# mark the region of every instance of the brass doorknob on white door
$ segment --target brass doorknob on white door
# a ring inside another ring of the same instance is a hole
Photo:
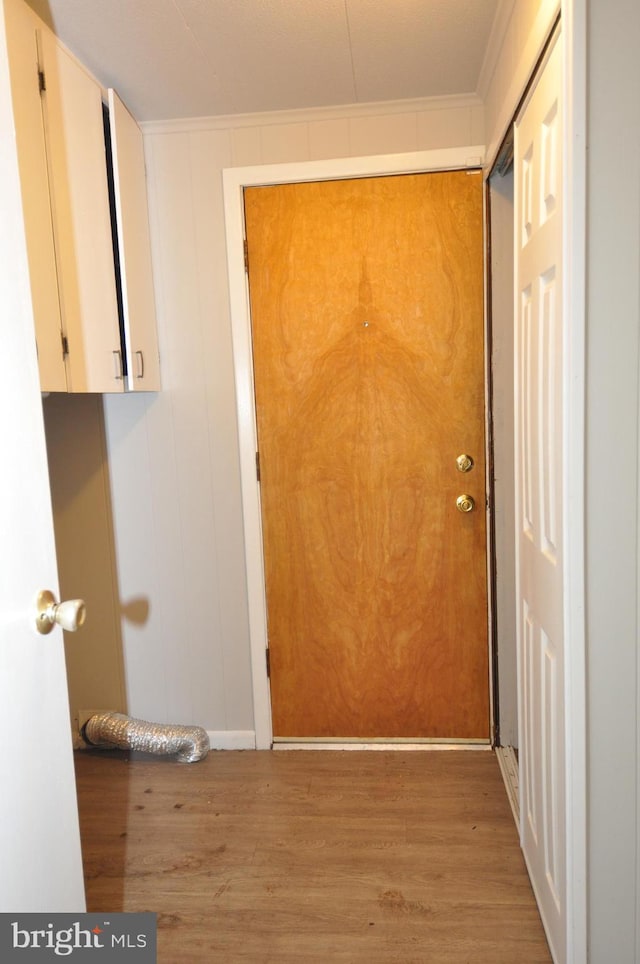
[[[456,505],[459,511],[463,513],[470,513],[475,507],[475,501],[472,496],[465,494],[461,494],[456,501]]]
[[[43,590],[38,593],[36,600],[36,627],[41,634],[48,634],[56,624],[61,626],[66,631],[75,632],[84,624],[86,617],[86,605],[83,599],[68,600],[58,604],[52,592],[48,590]]]

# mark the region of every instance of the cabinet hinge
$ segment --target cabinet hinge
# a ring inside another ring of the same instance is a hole
[[[267,675],[268,679],[270,679],[270,651],[268,647],[265,651]]]
[[[39,89],[40,93],[41,93],[46,91],[46,82],[44,70],[40,67],[38,70],[38,79]]]
[[[248,274],[249,267],[248,248],[248,243],[246,239],[244,239],[243,242],[244,262],[245,270]]]
[[[257,450],[256,452],[256,477],[258,482],[260,482],[261,481],[260,462],[259,452]]]
[[[69,354],[69,345],[67,336],[61,333],[61,337],[62,351],[63,357]]]

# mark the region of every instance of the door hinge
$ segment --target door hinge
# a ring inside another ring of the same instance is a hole
[[[67,336],[61,333],[61,337],[62,351],[63,357],[69,355],[69,345]]]
[[[44,70],[42,68],[38,68],[38,76],[39,92],[42,93],[46,91],[46,82]]]
[[[243,239],[243,244],[244,262],[245,270],[248,274],[249,267],[248,248],[248,244],[247,239]]]
[[[268,647],[265,652],[266,658],[266,662],[267,678],[270,679],[270,651]]]
[[[261,480],[260,463],[259,451],[256,451],[256,457],[255,455],[256,465],[256,477],[258,482],[262,481]]]

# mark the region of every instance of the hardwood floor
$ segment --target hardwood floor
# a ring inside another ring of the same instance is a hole
[[[88,909],[103,912],[151,910],[158,913],[158,961],[162,964],[209,962],[270,964],[347,962],[411,964],[532,964],[551,960],[520,850],[513,820],[494,754],[487,752],[213,752],[199,764],[181,765],[171,759],[89,751],[75,753]]]

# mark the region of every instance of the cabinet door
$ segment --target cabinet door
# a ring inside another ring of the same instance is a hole
[[[101,88],[66,50],[48,29],[39,30],[40,61],[44,74],[43,108],[61,311],[68,343],[67,366],[67,387],[70,392],[105,392],[124,391],[124,386],[106,163]]]
[[[49,187],[39,84],[35,21],[32,11],[23,3],[11,2],[4,5],[15,129],[27,247],[41,389],[54,392],[67,390],[54,244],[49,197]]]
[[[134,119],[120,100],[114,90],[110,89],[108,95],[114,187],[125,345],[128,362],[127,375],[127,389],[134,391],[155,391],[160,389],[160,379],[153,280],[150,247],[145,168],[142,135]]]

